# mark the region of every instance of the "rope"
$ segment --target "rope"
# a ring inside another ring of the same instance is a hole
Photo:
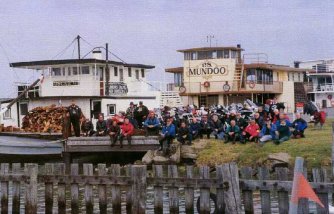
[[[73,39],[74,40],[61,51],[56,55],[52,58],[52,60],[55,59],[64,53],[76,40],[76,39],[77,38]]]

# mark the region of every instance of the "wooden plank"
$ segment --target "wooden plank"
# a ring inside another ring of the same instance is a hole
[[[13,188],[12,192],[13,196],[12,209],[12,214],[20,214],[20,182],[18,181],[13,181]],[[13,163],[12,166],[12,172],[13,174],[17,174],[21,173],[21,163]]]
[[[71,193],[71,213],[73,214],[80,213],[79,204],[79,184],[77,183],[72,183],[70,189]],[[71,163],[71,174],[72,176],[76,176],[79,175],[79,165],[77,163],[73,163],[72,165]]]
[[[110,144],[110,139],[109,141],[109,145],[105,145],[87,146],[84,145],[80,146],[67,146],[66,149],[66,153],[81,153],[85,152],[86,153],[105,152],[146,152],[149,150],[154,150],[158,148],[159,146],[159,144],[153,144],[133,145],[126,145],[128,144],[123,145],[123,148],[117,147],[111,147]]]
[[[99,184],[98,186],[99,204],[100,214],[106,214],[107,212],[107,186],[104,184]],[[103,176],[107,175],[106,165],[104,164],[98,164],[98,174],[99,176]]]
[[[266,190],[260,190],[261,204],[262,213],[270,214],[271,212],[271,204],[270,195],[270,191]],[[259,167],[258,170],[258,179],[261,180],[269,180],[270,178],[270,176],[269,171],[267,167]]]
[[[7,214],[8,212],[8,204],[9,190],[9,186],[8,181],[1,181],[1,190],[0,194],[1,202],[1,214]],[[9,174],[9,164],[7,163],[1,163],[1,168],[0,173],[1,175],[5,175]]]
[[[239,182],[238,169],[236,164],[234,163],[223,164],[222,168],[223,174],[222,172],[224,184],[224,190],[225,212],[228,213],[241,213],[241,198],[240,193]]]
[[[254,213],[253,196],[253,192],[254,191],[245,189],[246,190],[242,190],[243,200],[245,213],[247,214],[251,214]],[[240,169],[241,175],[241,177],[244,179],[250,179],[251,181],[253,174],[253,169],[250,167],[244,167]]]
[[[45,185],[45,213],[50,214],[54,213],[53,212],[53,183],[51,182],[46,182]],[[54,173],[54,165],[50,163],[46,163],[44,166],[45,170],[45,175],[53,175]]]
[[[65,214],[66,212],[66,184],[63,182],[58,182],[58,193],[57,197],[58,203],[58,213],[61,214]],[[65,169],[66,171],[65,165],[64,163],[60,163],[55,166],[57,167],[56,174],[58,175],[65,175]]]
[[[146,210],[146,186],[147,170],[146,166],[138,165],[133,165],[132,168],[131,173],[131,177],[133,181],[132,190],[132,205],[133,203],[132,209],[132,213],[135,214],[145,214]]]
[[[169,202],[170,214],[178,214],[179,212],[179,201],[178,186],[174,185],[173,184],[170,188],[169,186]],[[168,177],[171,178],[177,178],[178,176],[178,170],[176,165],[168,165]]]
[[[85,186],[85,199],[86,213],[89,214],[93,214],[94,210],[94,202],[93,187],[90,183],[86,183]],[[83,164],[83,173],[84,175],[93,176],[93,164]]]
[[[278,198],[279,214],[288,214],[289,210],[289,198],[288,191],[282,190],[278,190]],[[288,168],[281,168],[281,167],[275,169],[276,173],[276,176],[279,181],[287,181],[288,179]]]
[[[223,169],[222,165],[218,165],[217,167],[216,165],[216,176],[218,181],[217,182],[217,192],[216,190],[217,198],[217,213],[225,213],[225,209],[224,192],[225,191],[224,188],[223,171]]]
[[[111,184],[112,198],[112,203],[113,213],[118,214],[122,213],[121,212],[121,189],[119,185],[115,184],[113,184],[112,186]],[[121,176],[120,175],[120,165],[118,164],[112,164],[110,168],[112,178],[113,177]]]
[[[317,213],[320,214],[328,214],[329,212],[329,208],[328,193],[317,193],[318,196],[320,200],[323,204],[325,208],[323,208],[317,204],[316,203],[317,209]],[[316,182],[328,182],[327,173],[326,169],[324,168],[320,169],[312,169],[313,181]]]
[[[157,186],[154,186],[154,213],[161,214],[163,213],[163,186],[159,185],[155,185]],[[157,178],[163,177],[163,169],[162,165],[154,165],[153,167],[154,173],[154,177]]]
[[[127,186],[126,189],[127,189],[126,194],[126,212],[127,214],[131,214],[132,212],[132,203],[133,205],[132,201],[133,197],[132,199],[132,186]],[[132,166],[130,165],[129,164],[126,168],[126,175],[130,177],[131,177],[132,173]]]
[[[201,187],[203,188],[200,188],[200,213],[206,214],[210,214],[210,188],[205,187]],[[209,179],[209,167],[207,166],[200,166],[200,171],[199,171],[201,180],[202,179]]]
[[[25,164],[25,174],[30,177],[30,182],[26,184],[25,195],[25,214],[36,214],[37,212],[37,200],[38,202],[37,195],[37,183],[38,169],[38,165],[36,164]]]
[[[190,187],[185,187],[185,208],[186,214],[190,214],[194,213],[194,188]],[[186,179],[192,179],[193,177],[193,166],[187,166],[186,169]]]

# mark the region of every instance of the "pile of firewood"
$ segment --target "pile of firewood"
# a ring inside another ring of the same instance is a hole
[[[33,109],[23,118],[22,123],[22,129],[27,132],[37,132],[41,133],[54,132],[58,133],[62,132],[63,121],[66,116],[67,110],[67,108],[63,107],[58,107],[55,105],[50,105],[52,106],[38,107],[37,107]]]

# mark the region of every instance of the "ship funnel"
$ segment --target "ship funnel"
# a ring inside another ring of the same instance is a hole
[[[92,53],[92,57],[95,59],[100,60],[104,59],[102,57],[102,51],[100,50],[94,50]]]

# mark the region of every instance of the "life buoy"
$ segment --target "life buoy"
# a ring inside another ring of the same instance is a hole
[[[330,96],[329,94],[327,98],[330,100],[332,99],[332,95],[330,93]]]
[[[182,85],[179,89],[180,94],[181,93],[185,93],[186,92],[186,88],[183,86]]]
[[[210,87],[210,82],[206,81],[205,81],[203,85],[205,85],[203,86],[207,88]]]
[[[230,87],[227,83],[223,85],[223,89],[226,93],[227,92],[230,90]]]
[[[256,87],[255,86],[255,81],[250,81],[249,83],[249,87],[252,88]]]

